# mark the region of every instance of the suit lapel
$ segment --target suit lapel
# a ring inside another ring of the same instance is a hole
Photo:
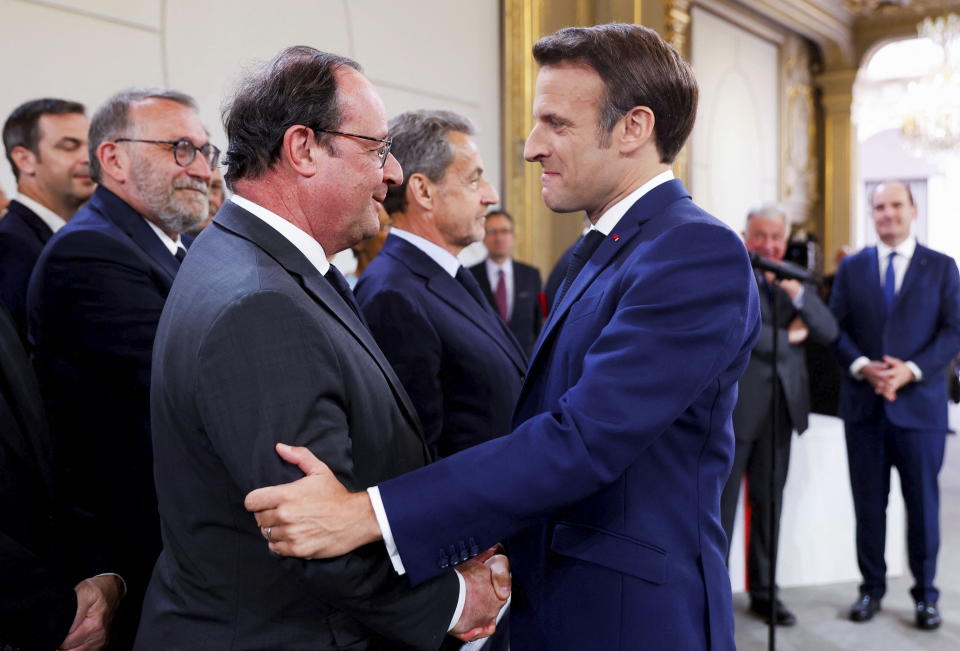
[[[144,217],[139,214],[119,197],[100,185],[90,200],[91,207],[108,220],[112,222],[129,236],[164,272],[172,283],[179,268],[179,263],[147,223]]]
[[[481,306],[464,287],[426,254],[410,243],[397,237],[389,238],[382,252],[393,257],[413,272],[425,279],[427,289],[441,300],[474,324],[497,344],[517,367],[521,373],[526,370],[524,355],[516,339],[497,315]]]
[[[550,312],[546,323],[535,345],[531,360],[531,370],[541,349],[562,323],[567,312],[598,276],[622,251],[634,248],[639,243],[656,237],[666,227],[665,223],[650,219],[659,215],[668,204],[683,198],[690,198],[680,180],[672,180],[658,186],[650,191],[633,204],[610,232],[584,266],[560,301]]]
[[[900,289],[896,294],[892,310],[896,311],[900,303],[903,295],[913,290],[914,286],[919,284],[926,271],[929,258],[927,249],[921,245],[917,244],[913,255],[906,270]]]
[[[26,206],[16,200],[12,200],[8,206],[9,213],[18,215],[26,226],[34,233],[42,247],[52,236],[53,232],[49,226],[35,213]]]
[[[305,256],[290,242],[278,232],[259,218],[232,202],[226,202],[213,221],[219,225],[259,247],[282,267],[297,278],[306,293],[319,305],[333,315],[375,361],[390,385],[397,400],[408,419],[414,424],[414,429],[422,440],[422,428],[415,410],[392,367],[383,355],[368,329],[353,310]]]

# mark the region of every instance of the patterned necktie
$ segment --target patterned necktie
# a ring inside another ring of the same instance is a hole
[[[558,292],[555,304],[559,305],[564,295],[586,263],[605,238],[606,236],[597,230],[592,229],[583,237],[577,246],[572,252],[570,262],[563,283],[561,290]]]
[[[892,312],[896,291],[895,271],[893,262],[896,255],[896,251],[891,251],[888,257],[888,261],[885,274],[884,285],[884,295],[888,314]]]
[[[324,277],[357,315],[363,321],[355,296],[342,274],[335,266],[331,265]]]
[[[508,306],[507,291],[504,271],[499,268],[497,284],[494,292],[494,296],[499,314],[504,321],[508,321]]]

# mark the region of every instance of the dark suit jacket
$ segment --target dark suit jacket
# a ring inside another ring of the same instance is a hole
[[[307,446],[355,491],[429,462],[413,407],[370,334],[333,288],[291,243],[265,223],[229,200],[190,251],[163,311],[154,352],[152,400],[156,470],[164,546],[150,585],[137,642],[139,649],[396,649],[401,641],[421,649],[439,648],[457,602],[458,582],[451,574],[414,588],[393,570],[383,543],[377,542],[335,559],[309,562],[270,553],[252,515],[243,508],[244,495],[253,488],[295,480],[302,473],[275,454],[275,442]]]
[[[876,247],[868,247],[844,260],[838,270],[829,304],[839,323],[840,334],[835,346],[836,355],[844,373],[840,396],[839,415],[846,421],[857,423],[872,419],[883,413],[893,423],[901,428],[940,431],[947,430],[947,391],[943,377],[947,366],[960,349],[960,279],[956,263],[949,257],[918,244],[893,305],[892,313],[888,315],[881,284]],[[922,373],[922,381],[909,383],[898,392],[896,401],[890,402],[875,394],[869,383],[851,378],[848,368],[861,355],[877,361],[885,354],[916,363]]]
[[[149,387],[152,344],[160,314],[179,264],[139,214],[112,192],[100,186],[85,206],[50,241],[39,258],[28,292],[29,332],[34,350],[34,360],[55,443],[61,484],[70,487],[69,496],[79,510],[87,515],[87,525],[76,534],[99,544],[105,563],[126,580],[128,592],[121,605],[119,635],[132,635],[153,564],[160,550],[160,533],[153,482],[149,413]]]
[[[480,305],[460,283],[417,247],[394,235],[389,235],[381,251],[360,277],[355,293],[368,324],[416,407],[429,445],[438,456],[445,456],[509,432],[511,417],[526,369],[526,357],[513,336],[493,310]]]
[[[459,559],[450,554],[472,539],[480,549],[509,536],[514,584],[511,620],[513,649],[734,649],[730,582],[724,559],[727,545],[720,521],[720,494],[731,469],[734,444],[731,421],[739,378],[759,335],[760,323],[756,283],[740,236],[693,204],[679,180],[657,186],[634,204],[615,227],[619,238],[606,237],[548,319],[530,364],[529,376],[520,395],[512,432],[379,486],[402,561],[412,581],[427,579]]]
[[[513,260],[514,303],[508,326],[527,355],[531,353],[543,323],[543,314],[540,304],[540,297],[542,285],[539,271],[533,266]],[[486,260],[470,268],[493,309],[497,309],[496,302],[486,269]]]
[[[29,278],[43,247],[53,234],[49,226],[31,210],[18,201],[14,200],[9,204],[7,213],[0,220],[0,303],[4,303],[13,317],[22,341],[27,342],[26,296]]]
[[[831,344],[837,337],[837,326],[832,314],[820,298],[812,285],[805,286],[801,309],[796,309],[787,293],[773,285],[768,292],[767,285],[758,280],[762,325],[759,339],[739,384],[739,396],[733,418],[735,437],[740,440],[753,441],[770,434],[770,408],[773,384],[772,375],[773,349],[773,298],[777,303],[777,370],[792,428],[802,434],[807,428],[810,409],[810,395],[804,344],[789,345],[787,326],[798,315],[809,329],[808,339],[823,345]]]
[[[548,312],[554,307],[556,296],[560,289],[564,279],[574,251],[582,238],[581,236],[563,252],[555,264],[548,277],[544,289],[545,300]]]
[[[0,519],[0,648],[5,644],[27,650],[48,651],[55,648],[65,639],[77,608],[73,584],[58,567],[54,543],[59,539],[54,528],[55,499],[52,450],[36,381],[11,317],[4,307],[0,305],[0,511],[3,515]]]

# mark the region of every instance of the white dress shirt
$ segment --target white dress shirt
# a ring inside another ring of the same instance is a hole
[[[28,208],[33,212],[55,233],[66,224],[65,220],[53,211],[47,207],[21,193],[16,193],[12,199],[19,202]]]
[[[499,282],[499,272],[503,271],[506,290],[507,306],[507,322],[512,316],[514,305],[514,291],[515,287],[514,278],[514,267],[512,258],[507,258],[503,264],[499,265],[488,257],[485,261],[485,268],[492,293],[496,296],[496,289]]]
[[[304,231],[287,220],[267,209],[235,193],[230,200],[262,220],[278,232],[299,250],[322,275],[326,274],[330,266],[322,246],[311,236]]]
[[[897,252],[893,259],[895,282],[895,294],[900,291],[907,270],[914,254],[917,243],[915,238],[910,236],[895,247],[891,247],[880,241],[876,243],[877,250],[880,286],[884,287],[886,274],[891,252]],[[861,356],[851,363],[849,371],[853,377],[860,380],[864,379],[860,371],[871,361],[865,356]],[[912,361],[905,361],[905,365],[910,369],[917,381],[922,380],[922,373],[919,367]]]
[[[427,255],[451,276],[455,278],[461,264],[456,256],[440,246],[420,236],[393,226],[390,230],[390,234],[398,237],[408,242]]]
[[[174,257],[179,249],[186,251],[186,247],[183,244],[179,234],[177,234],[176,240],[171,238],[161,229],[149,219],[143,218],[146,223],[170,252]]]

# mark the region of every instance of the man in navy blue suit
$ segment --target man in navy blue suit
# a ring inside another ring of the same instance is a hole
[[[534,353],[514,417],[512,432],[360,493],[349,493],[305,449],[277,450],[311,475],[293,483],[252,492],[245,502],[262,526],[272,526],[275,552],[309,557],[335,555],[382,538],[400,570],[415,584],[462,562],[498,540],[508,540],[514,573],[511,644],[515,649],[734,649],[730,582],[724,560],[727,542],[720,521],[720,494],[731,468],[734,444],[731,422],[738,382],[760,333],[757,286],[738,234],[696,206],[669,167],[694,125],[698,90],[692,71],[676,50],[652,30],[635,24],[562,29],[533,46],[540,71],[524,158],[541,166],[544,203],[559,213],[585,210],[593,226],[576,252]]]
[[[74,508],[87,516],[78,534],[95,543],[107,564],[125,579],[128,591],[118,615],[115,634],[120,647],[131,645],[143,595],[161,544],[153,475],[150,429],[149,392],[152,346],[161,311],[188,244],[179,234],[206,218],[208,185],[220,151],[211,145],[191,98],[178,92],[155,89],[132,89],[109,98],[92,119],[89,140],[91,176],[100,184],[88,203],[49,241],[37,263],[28,290],[28,332],[34,348],[34,360],[55,443],[60,484],[69,487]]]
[[[361,276],[355,293],[373,336],[393,367],[416,408],[434,458],[443,457],[509,432],[512,414],[526,369],[526,354],[483,296],[477,281],[456,259],[463,248],[483,238],[485,210],[499,199],[496,191],[483,176],[483,162],[473,138],[474,127],[468,119],[449,111],[420,111],[406,112],[390,120],[391,149],[405,173],[402,182],[390,188],[383,204],[394,223],[381,251]]]
[[[543,311],[540,304],[542,284],[539,270],[535,267],[518,261],[513,258],[515,242],[515,220],[507,211],[495,210],[486,215],[484,244],[489,254],[485,261],[469,267],[488,301],[508,325],[527,355],[531,352],[543,323]]]
[[[26,345],[26,297],[29,278],[44,245],[73,215],[95,190],[95,184],[90,177],[87,138],[89,124],[83,104],[60,99],[44,98],[26,102],[15,109],[4,124],[3,138],[6,154],[17,182],[17,193],[9,205],[7,214],[0,221],[0,300],[11,312],[22,340]]]
[[[943,375],[948,364],[960,349],[960,280],[954,260],[917,243],[910,230],[917,213],[908,185],[896,181],[879,184],[869,198],[879,243],[845,259],[838,270],[830,302],[841,331],[834,350],[842,367],[848,369],[841,386],[839,414],[844,420],[852,491],[856,517],[857,560],[863,577],[859,599],[851,606],[850,619],[859,622],[870,620],[878,610],[886,589],[884,553],[887,499],[892,465],[898,469],[907,512],[907,540],[909,564],[916,583],[910,591],[916,604],[915,619],[918,628],[931,631],[942,624],[937,604],[939,593],[934,583],[939,540],[939,498],[938,475],[943,461],[947,423],[947,395]]]

